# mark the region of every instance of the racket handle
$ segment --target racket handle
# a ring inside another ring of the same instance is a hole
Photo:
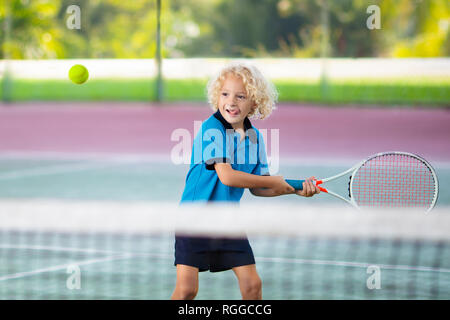
[[[298,180],[286,179],[285,181],[296,190],[303,190],[303,185],[302,185],[305,180]]]
[[[305,180],[298,180],[286,179],[285,181],[290,185],[296,190],[303,190],[303,182],[305,182]],[[320,186],[323,182],[322,180],[315,180],[315,184],[319,189],[321,192],[325,192],[328,193],[328,190]]]

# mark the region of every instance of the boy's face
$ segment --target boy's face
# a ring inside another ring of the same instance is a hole
[[[241,78],[232,74],[226,75],[226,77],[221,89],[218,104],[219,111],[226,121],[230,123],[234,129],[243,129],[243,123],[248,114],[255,108],[255,105],[247,95],[245,87]]]

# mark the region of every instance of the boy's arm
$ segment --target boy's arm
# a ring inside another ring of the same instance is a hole
[[[271,197],[278,196],[278,195],[274,193],[272,189],[268,188],[250,188],[249,191],[250,191],[252,195],[256,196],[265,197]]]
[[[267,175],[261,176],[247,173],[233,169],[229,163],[217,163],[213,165],[221,182],[225,185],[232,187],[245,188],[249,188],[252,194],[257,195],[255,196],[269,197],[277,196],[287,194],[295,194],[306,197],[310,197],[321,192],[319,189],[312,181],[313,177],[306,180],[303,184],[303,190],[296,190],[287,183],[282,176],[271,176]]]
[[[303,183],[303,189],[301,190],[296,190],[294,193],[300,196],[309,197],[314,196],[312,195],[320,193],[320,189],[312,181],[316,178],[314,177],[310,177],[304,182]],[[280,195],[275,193],[274,193],[272,189],[262,188],[251,188],[250,191],[253,195],[257,196],[266,197],[272,197]]]
[[[275,196],[285,194],[291,194],[295,193],[295,189],[290,186],[281,176],[263,176],[251,174],[236,170],[233,169],[229,163],[216,163],[214,167],[221,182],[225,185],[232,187],[255,189],[267,188],[267,191],[261,191],[262,192],[261,196]],[[255,191],[259,193],[260,191]]]
[[[250,193],[255,196],[264,197],[272,197],[277,196],[279,195],[275,194],[271,188],[249,188]],[[265,176],[270,176],[270,174],[265,174],[267,175],[262,175]]]

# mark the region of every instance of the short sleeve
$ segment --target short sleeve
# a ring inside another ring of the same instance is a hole
[[[252,174],[259,175],[270,175],[267,157],[266,153],[266,149],[263,136],[258,132],[257,137],[257,163],[255,168],[253,169]]]
[[[207,170],[214,170],[214,164],[219,163],[232,163],[227,151],[227,141],[225,132],[219,129],[215,128],[210,128],[203,131],[202,148],[202,158]]]

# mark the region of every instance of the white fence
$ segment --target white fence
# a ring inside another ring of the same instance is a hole
[[[162,66],[164,78],[174,79],[187,78],[208,78],[226,64],[233,61],[240,61],[255,65],[271,79],[320,79],[324,67],[329,78],[343,79],[348,78],[356,79],[385,78],[450,77],[450,58],[414,59],[365,58],[359,59],[329,59],[325,60],[317,59],[225,59],[194,58],[190,59],[165,59]],[[79,63],[84,65],[89,69],[90,79],[113,78],[151,78],[155,76],[157,71],[155,60],[149,59],[76,59],[72,60],[0,60],[0,73],[4,74],[6,67],[15,78],[30,79],[67,79],[68,71],[72,65]]]

